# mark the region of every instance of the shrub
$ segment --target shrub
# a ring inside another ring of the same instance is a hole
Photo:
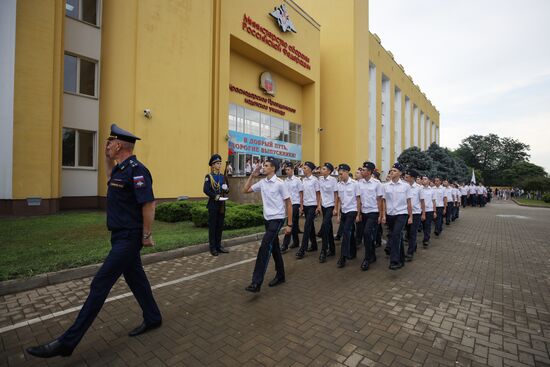
[[[257,226],[263,224],[263,214],[261,205],[255,204],[238,205],[233,203],[232,205],[226,205],[226,211],[224,225],[224,229],[237,229]],[[196,206],[191,209],[192,221],[196,227],[208,227],[208,209],[204,206]]]
[[[194,206],[191,210],[191,219],[196,227],[207,227],[208,225],[208,209],[204,206]]]
[[[194,207],[205,207],[206,203],[205,201],[177,201],[175,202],[167,202],[159,204],[156,208],[155,219],[160,221],[169,222],[173,222],[188,221],[192,220],[191,211]]]
[[[550,203],[550,193],[546,193],[548,194],[544,194],[542,197],[543,201],[547,203]]]

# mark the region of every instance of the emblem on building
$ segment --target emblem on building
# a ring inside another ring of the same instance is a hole
[[[274,81],[270,72],[263,72],[260,76],[260,87],[265,93],[270,95],[275,96],[276,90],[276,86]]]
[[[295,27],[288,14],[285,3],[275,8],[273,12],[270,13],[271,16],[275,18],[279,26],[283,32],[291,31],[295,33],[297,32]]]

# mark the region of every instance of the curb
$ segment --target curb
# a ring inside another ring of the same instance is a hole
[[[50,285],[54,285],[68,281],[94,276],[103,263],[98,263],[81,267],[62,270],[54,272],[46,273],[27,278],[10,280],[0,282],[0,296],[16,293]],[[186,247],[160,252],[143,255],[142,260],[143,265],[145,265],[177,258],[190,256],[209,251],[209,247],[208,243],[203,243]],[[264,232],[228,239],[222,241],[223,247],[231,247],[245,243],[261,240]]]
[[[541,208],[550,209],[550,206],[538,205],[526,204],[520,203],[514,199],[511,199],[514,203],[520,206],[527,207],[537,208]]]

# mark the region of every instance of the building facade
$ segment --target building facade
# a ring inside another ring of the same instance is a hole
[[[202,197],[202,180],[210,153],[219,152],[231,162],[235,175],[245,174],[248,165],[267,156],[288,160],[358,164],[367,159],[373,160],[385,171],[403,149],[413,145],[426,147],[439,136],[439,113],[392,56],[368,30],[368,2],[363,0],[343,0],[336,8],[327,0],[176,0],[172,1],[30,0],[5,0],[0,3],[0,45],[4,51],[0,56],[0,214],[33,214],[50,213],[67,208],[100,208],[106,195],[104,147],[110,124],[114,122],[143,138],[136,144],[136,155],[152,170],[156,198]]]

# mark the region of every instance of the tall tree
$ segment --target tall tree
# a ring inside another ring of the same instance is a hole
[[[413,168],[421,174],[429,175],[432,170],[433,162],[431,158],[425,151],[421,151],[418,147],[414,146],[404,150],[397,159],[398,162],[408,168]]]

